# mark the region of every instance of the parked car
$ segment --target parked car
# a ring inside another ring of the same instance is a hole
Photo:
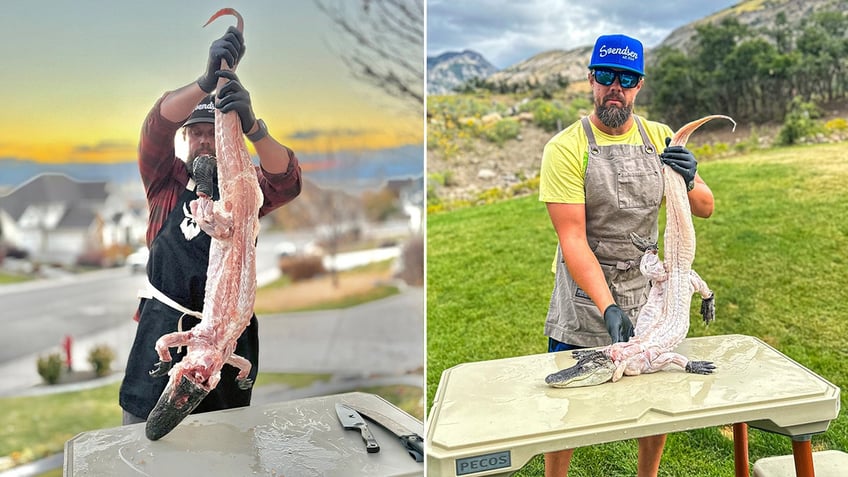
[[[145,246],[139,248],[134,252],[127,256],[126,263],[132,273],[142,273],[146,271],[146,267],[149,256],[149,249]]]

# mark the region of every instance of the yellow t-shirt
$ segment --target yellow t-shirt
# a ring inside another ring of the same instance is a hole
[[[578,204],[585,204],[584,180],[588,159],[588,139],[580,121],[576,121],[550,139],[544,148],[540,172],[540,185],[539,200],[543,202]],[[635,121],[630,130],[621,135],[615,136],[606,134],[592,125],[592,129],[599,146],[618,144],[639,145],[644,144]],[[665,148],[665,138],[674,135],[669,126],[661,123],[639,118],[645,128],[649,138],[659,153]]]

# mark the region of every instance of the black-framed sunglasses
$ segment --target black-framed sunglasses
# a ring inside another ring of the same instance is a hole
[[[622,88],[628,89],[636,87],[641,79],[641,75],[635,73],[624,71],[618,71],[602,68],[597,68],[593,70],[593,76],[598,83],[604,86],[611,86],[617,77]]]

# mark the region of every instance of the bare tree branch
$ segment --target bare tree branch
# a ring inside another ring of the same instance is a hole
[[[330,19],[342,36],[342,44],[338,47],[339,55],[355,78],[401,100],[418,112],[423,111],[424,93],[424,7],[423,0],[363,0],[358,4],[344,0],[314,0],[317,7]]]

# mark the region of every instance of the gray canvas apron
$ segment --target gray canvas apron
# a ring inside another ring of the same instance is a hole
[[[588,158],[584,181],[587,241],[599,262],[614,300],[631,319],[635,327],[638,311],[646,301],[650,285],[647,279],[640,274],[639,264],[642,254],[630,241],[630,232],[656,240],[658,236],[658,215],[663,193],[660,159],[639,118],[633,116],[642,138],[643,145],[620,145],[598,146],[588,118],[582,118],[582,125],[588,138]],[[555,283],[545,324],[545,335],[563,343],[588,347],[608,345],[612,342],[600,311],[584,291],[578,287],[564,263],[562,251],[559,245],[557,249]]]

